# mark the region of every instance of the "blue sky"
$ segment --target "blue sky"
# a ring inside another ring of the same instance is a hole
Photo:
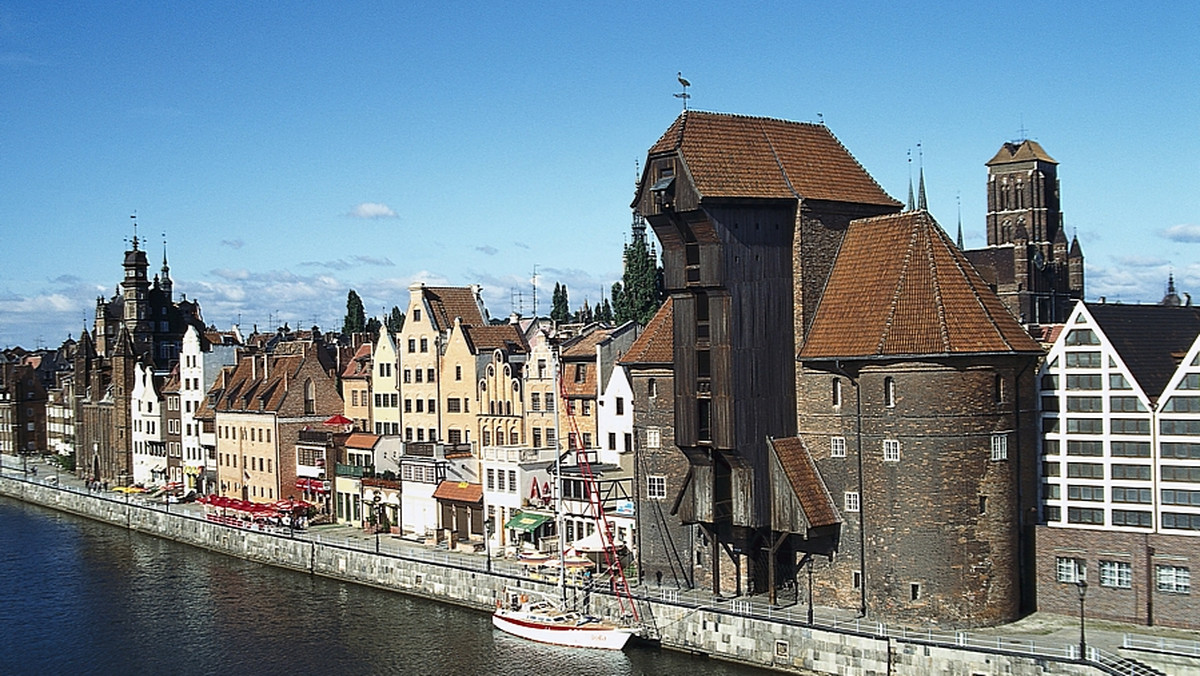
[[[554,282],[567,283],[573,306],[596,299],[618,278],[637,162],[680,112],[676,71],[690,79],[693,109],[825,122],[890,194],[904,200],[910,175],[905,153],[921,144],[931,211],[951,234],[961,210],[968,248],[984,245],[985,161],[1023,130],[1058,160],[1067,233],[1078,235],[1087,257],[1088,296],[1128,302],[1158,301],[1172,269],[1182,292],[1200,290],[1200,7],[1194,3],[962,3],[950,10],[928,3],[128,3],[0,2],[0,226],[7,254],[0,269],[0,346],[54,346],[90,322],[96,297],[114,292],[133,211],[156,268],[165,232],[176,292],[199,300],[208,323],[340,327],[347,290],[355,288],[372,314],[406,303],[409,283],[482,284],[492,316],[508,315],[517,288],[531,312],[531,272],[539,270],[539,308],[546,313]]]

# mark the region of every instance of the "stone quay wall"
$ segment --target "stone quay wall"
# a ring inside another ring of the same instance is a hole
[[[662,647],[797,674],[836,674],[840,676],[882,676],[896,674],[942,674],[972,676],[1003,674],[1014,676],[1119,673],[1073,660],[976,646],[950,647],[915,637],[882,636],[877,625],[850,626],[836,630],[801,625],[719,608],[698,608],[669,599],[638,598],[639,613],[655,628]],[[423,597],[483,611],[491,610],[507,585],[553,593],[554,584],[456,563],[455,557],[442,555],[442,560],[372,552],[304,538],[227,527],[190,516],[104,496],[73,491],[5,476],[0,478],[1,495],[256,562]],[[602,615],[617,616],[619,608],[616,599],[600,592],[591,595],[591,611]]]

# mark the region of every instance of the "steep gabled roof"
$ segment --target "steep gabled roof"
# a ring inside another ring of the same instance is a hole
[[[1122,305],[1086,303],[1086,309],[1112,345],[1148,397],[1153,400],[1159,396],[1178,367],[1181,360],[1200,334],[1200,308],[1153,305]],[[1067,331],[1074,327],[1067,325]]]
[[[371,376],[372,360],[372,351],[373,345],[369,342],[365,342],[357,348],[353,356],[346,364],[341,375],[342,379],[349,378],[367,378]]]
[[[423,287],[423,293],[431,314],[438,330],[448,330],[457,316],[464,325],[481,326],[487,323],[482,313],[475,291],[468,287]]]
[[[812,199],[894,206],[901,204],[890,197],[824,125],[765,118],[686,110],[650,149],[649,155],[678,151],[701,197]]]
[[[1026,139],[1019,143],[1013,142],[1006,142],[992,159],[987,162],[987,166],[1030,161],[1041,161],[1056,164],[1058,163],[1035,141]]]
[[[848,229],[808,336],[800,353],[800,360],[992,353],[1038,353],[1042,351],[927,212],[917,211],[852,221]]]
[[[640,336],[636,339],[619,363],[633,365],[673,365],[673,300],[669,296],[652,318]]]

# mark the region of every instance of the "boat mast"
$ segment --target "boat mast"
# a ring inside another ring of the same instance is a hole
[[[554,409],[555,435],[555,473],[556,477],[555,496],[555,518],[558,548],[559,568],[559,581],[560,601],[565,606],[566,601],[564,527],[562,516],[562,496],[563,488],[561,454],[559,447],[561,441],[560,410],[565,402],[565,397]],[[556,399],[561,391],[560,366],[560,346],[558,342],[557,327],[555,327],[555,334],[551,339],[552,373]]]

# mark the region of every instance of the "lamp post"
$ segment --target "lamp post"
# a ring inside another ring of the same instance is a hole
[[[1084,611],[1086,595],[1088,584],[1085,578],[1081,577],[1076,582],[1079,599],[1080,611],[1080,640],[1079,644],[1080,652],[1080,660],[1085,662],[1086,658],[1085,614]]]
[[[809,626],[813,625],[814,618],[813,595],[813,569],[814,559],[810,556],[808,566],[808,595],[807,622]]]
[[[494,517],[484,519],[485,543],[486,569],[489,574],[492,570],[492,562],[490,554],[490,539],[493,527],[493,521]]]
[[[374,526],[375,534],[375,553],[379,555],[380,547],[379,532],[381,528],[381,496],[379,492],[376,492],[374,496],[373,503],[375,511],[375,522]]]

